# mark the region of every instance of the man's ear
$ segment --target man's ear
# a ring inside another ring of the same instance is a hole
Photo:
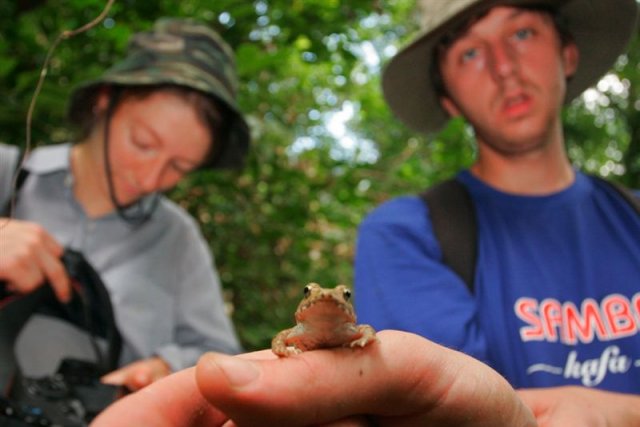
[[[443,109],[447,112],[450,117],[454,117],[462,115],[460,111],[452,99],[447,96],[441,96],[440,99],[440,103]]]
[[[579,50],[577,46],[574,42],[567,42],[562,48],[562,55],[564,63],[565,75],[568,80],[575,74],[579,63]]]

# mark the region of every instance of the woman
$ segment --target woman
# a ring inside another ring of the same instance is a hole
[[[69,278],[60,259],[66,246],[82,253],[101,276],[108,290],[123,340],[121,368],[104,377],[105,382],[125,385],[134,391],[172,372],[194,364],[203,351],[212,349],[232,354],[241,349],[229,318],[225,315],[219,280],[207,245],[194,221],[187,213],[160,193],[175,186],[187,173],[202,168],[240,167],[249,143],[249,130],[234,100],[237,85],[232,52],[219,35],[204,25],[189,20],[165,19],[158,21],[152,31],[137,34],[131,39],[127,57],[99,78],[79,86],[72,95],[68,115],[81,131],[79,143],[41,147],[30,153],[23,167],[29,174],[18,191],[14,219],[5,223],[0,234],[0,278],[12,292],[27,293],[48,282],[61,302],[69,300],[71,291]],[[37,365],[39,343],[20,339],[16,350],[22,363]],[[16,147],[0,146],[2,162],[17,164]],[[9,199],[10,180],[2,179],[0,201]]]

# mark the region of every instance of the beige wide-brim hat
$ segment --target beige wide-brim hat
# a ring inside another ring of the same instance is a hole
[[[421,0],[423,28],[419,36],[392,58],[383,72],[382,85],[385,99],[396,116],[412,129],[426,133],[438,131],[449,118],[441,106],[430,76],[433,49],[444,34],[451,31],[470,17],[496,5],[551,5],[565,18],[570,32],[579,48],[580,56],[578,70],[568,83],[566,101],[570,101],[596,82],[614,63],[619,55],[623,53],[634,32],[638,14],[638,6],[635,0]]]

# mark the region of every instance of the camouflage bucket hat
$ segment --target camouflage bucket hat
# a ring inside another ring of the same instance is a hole
[[[226,108],[229,113],[223,126],[227,130],[223,135],[223,140],[215,158],[207,165],[216,168],[237,168],[241,167],[249,146],[250,134],[248,126],[236,102],[236,96],[238,85],[233,52],[227,44],[213,29],[197,21],[173,18],[166,18],[157,21],[152,30],[134,34],[129,43],[126,57],[121,62],[117,63],[97,79],[85,82],[77,87],[71,95],[69,106],[69,116],[72,120],[81,116],[94,101],[98,88],[105,85],[116,86],[140,86],[175,85],[197,90],[214,98],[216,102]]]
[[[382,79],[383,93],[388,104],[397,117],[412,129],[423,132],[436,132],[448,121],[448,116],[442,108],[430,75],[434,54],[434,49],[444,36],[460,26],[468,19],[497,5],[521,6],[547,6],[556,10],[566,23],[569,32],[578,46],[580,58],[577,71],[567,84],[566,102],[572,100],[597,81],[614,63],[617,58],[625,49],[634,31],[638,13],[637,0],[419,0],[421,8],[422,31],[413,41],[397,53],[384,69]]]

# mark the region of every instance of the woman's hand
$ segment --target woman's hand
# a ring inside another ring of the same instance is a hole
[[[64,249],[43,227],[35,223],[8,218],[0,218],[0,281],[5,281],[10,291],[21,293],[29,293],[45,283],[49,283],[58,299],[63,302],[67,302],[71,297],[71,287],[69,277],[61,260]]]
[[[131,391],[137,391],[162,378],[170,374],[172,370],[167,363],[160,357],[154,357],[134,362],[110,373],[101,378],[104,384],[120,385],[126,386]]]

